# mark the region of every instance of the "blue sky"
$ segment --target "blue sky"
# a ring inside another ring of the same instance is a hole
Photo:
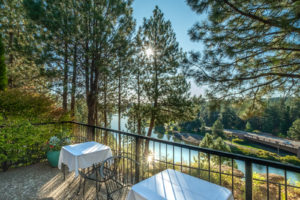
[[[133,15],[137,23],[137,27],[142,25],[144,17],[148,18],[152,15],[152,11],[153,11],[156,5],[161,9],[164,14],[166,20],[170,20],[180,46],[183,50],[188,52],[193,50],[196,51],[203,49],[203,45],[200,43],[196,43],[191,41],[188,35],[188,30],[198,21],[204,20],[204,17],[196,14],[186,3],[185,0],[134,0],[133,5]],[[204,93],[203,88],[195,85],[194,81],[191,81],[192,85],[191,90],[192,95],[198,95]]]

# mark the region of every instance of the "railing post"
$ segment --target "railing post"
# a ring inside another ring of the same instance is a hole
[[[135,159],[137,163],[136,162],[135,169],[136,169],[135,174],[135,183],[138,183],[139,181],[139,177],[140,175],[139,170],[140,172],[140,168],[139,164],[141,163],[140,160],[140,145],[141,139],[139,137],[135,136],[136,147],[135,150],[136,155]]]
[[[95,127],[94,126],[91,126],[87,127],[87,138],[92,141],[96,140],[95,139]]]
[[[252,200],[252,163],[250,161],[246,160],[245,163],[245,182],[246,180],[245,184],[246,196],[246,200]]]

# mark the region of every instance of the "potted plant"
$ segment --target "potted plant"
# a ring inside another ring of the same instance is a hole
[[[47,157],[49,164],[53,167],[57,167],[58,165],[59,158],[60,152],[60,148],[61,150],[62,144],[61,139],[53,135],[47,143]]]

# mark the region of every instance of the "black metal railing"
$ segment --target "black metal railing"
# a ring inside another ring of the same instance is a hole
[[[174,169],[226,187],[232,191],[235,199],[300,199],[300,183],[295,182],[295,177],[300,179],[300,167],[242,155],[225,152],[183,144],[130,133],[76,122],[68,121],[66,122],[53,123],[55,126],[59,125],[63,129],[68,129],[73,136],[77,136],[86,137],[91,140],[108,145],[112,150],[114,154],[123,154],[128,157],[136,160],[141,164],[138,166],[127,166],[126,173],[130,175],[133,183],[138,182],[168,168]],[[254,167],[259,167],[261,171],[266,173],[257,173]],[[278,172],[282,175],[279,175],[271,172],[274,171]]]

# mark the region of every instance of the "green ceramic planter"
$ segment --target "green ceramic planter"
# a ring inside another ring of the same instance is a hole
[[[47,157],[49,164],[53,167],[57,167],[58,165],[59,158],[60,152],[61,151],[48,151],[47,153]]]

